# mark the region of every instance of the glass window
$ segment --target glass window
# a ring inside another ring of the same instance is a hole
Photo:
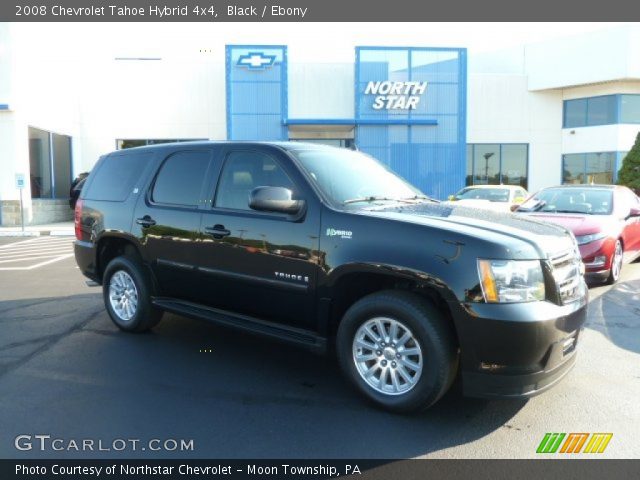
[[[614,179],[614,168],[616,161],[616,152],[595,152],[591,153],[571,154],[563,155],[563,184],[579,184],[583,183],[596,184],[612,184]]]
[[[151,197],[154,202],[164,204],[195,207],[199,203],[202,185],[205,179],[211,153],[207,151],[184,151],[172,154],[164,162],[155,181]]]
[[[152,155],[148,153],[135,153],[119,154],[110,154],[101,161],[96,170],[90,174],[88,188],[83,198],[95,200],[116,201],[124,201],[132,190],[134,184],[141,174],[145,166]]]
[[[508,144],[502,145],[501,152],[501,184],[518,185],[526,188],[527,176],[527,162],[528,146],[520,144]]]
[[[608,95],[610,96],[605,96],[589,98],[587,104],[587,125],[592,126],[597,125],[616,124],[616,119],[617,99],[615,95]]]
[[[474,184],[500,184],[500,144],[477,144],[474,149]]]
[[[597,153],[588,153],[586,156],[586,183],[603,184],[613,184],[613,167],[615,163],[615,152],[599,152]]]
[[[522,206],[524,210],[533,210],[543,212],[587,213],[597,215],[607,215],[611,213],[612,209],[612,201],[613,189],[600,188],[552,187],[540,191],[531,199]]]
[[[585,183],[585,173],[584,154],[568,154],[563,156],[563,184],[576,184]]]
[[[528,180],[528,144],[467,144],[467,164],[466,185],[493,184],[521,185],[526,191]]]
[[[71,185],[71,137],[57,134],[52,134],[52,140],[54,167],[54,178],[55,198],[65,198],[69,196]]]
[[[335,205],[360,207],[363,203],[390,202],[414,197],[422,193],[373,158],[360,152],[345,150],[323,149],[310,148],[306,149],[293,150],[293,152],[309,175],[315,182],[319,188]]]
[[[621,95],[621,112],[620,123],[640,123],[640,95]]]
[[[273,158],[263,153],[254,151],[243,151],[241,152],[234,152],[229,155],[225,163],[217,191],[215,206],[223,208],[242,210],[249,210],[249,194],[255,188],[261,186],[271,186],[284,187],[294,191],[293,183]]]
[[[49,132],[35,128],[29,127],[28,131],[29,139],[30,180],[31,184],[31,192],[32,198],[52,198],[52,192],[51,157]]]
[[[568,100],[564,102],[564,127],[567,128],[584,126],[586,125],[587,111],[587,99],[577,99],[575,100]]]

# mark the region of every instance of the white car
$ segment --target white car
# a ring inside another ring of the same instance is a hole
[[[472,207],[497,211],[509,212],[518,205],[522,203],[529,195],[525,189],[517,185],[475,185],[464,188],[454,195],[449,196],[449,201],[454,202],[458,204]]]

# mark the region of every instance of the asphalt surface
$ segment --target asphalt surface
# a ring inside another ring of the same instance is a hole
[[[639,458],[640,436],[640,263],[626,265],[618,286],[592,288],[588,323],[581,337],[576,367],[556,388],[528,401],[486,401],[462,398],[456,390],[449,393],[436,405],[420,415],[402,416],[382,412],[363,401],[343,379],[334,360],[282,344],[167,313],[151,334],[122,334],[109,319],[103,307],[101,289],[87,287],[71,256],[35,268],[6,270],[9,265],[29,266],[36,262],[7,262],[0,265],[0,458],[415,458],[535,458],[535,450],[546,432],[613,432],[613,437],[602,458]],[[150,451],[148,440],[163,440],[193,441],[193,451]],[[40,449],[34,435],[51,435],[64,450]],[[32,435],[32,449],[17,450],[14,443],[17,435]],[[133,451],[130,441],[122,452],[113,450],[115,439],[141,440]],[[94,450],[77,451],[71,442],[85,439],[94,440]],[[0,257],[8,244],[22,239],[0,238]],[[97,451],[98,440],[112,451]],[[51,249],[51,255],[60,255],[59,249]]]

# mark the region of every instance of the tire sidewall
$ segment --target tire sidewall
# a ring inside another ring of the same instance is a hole
[[[451,353],[437,339],[442,336],[433,326],[432,322],[441,320],[437,318],[429,319],[413,305],[398,300],[393,293],[365,299],[370,301],[359,301],[347,311],[340,325],[336,345],[339,361],[346,375],[364,395],[377,404],[391,410],[405,412],[428,407],[437,401],[447,389],[450,383],[448,370],[451,366]],[[387,317],[399,321],[411,330],[422,351],[423,370],[417,384],[408,392],[398,395],[386,395],[375,390],[361,377],[353,358],[353,339],[360,325],[375,317]]]
[[[111,319],[117,327],[123,330],[135,332],[143,330],[145,325],[145,320],[150,312],[150,290],[149,283],[138,263],[127,257],[117,257],[110,262],[105,270],[103,278],[103,295],[105,306]],[[112,276],[119,271],[124,271],[131,277],[136,287],[138,298],[137,308],[133,317],[127,321],[122,320],[112,308],[109,296],[109,287]]]
[[[621,241],[617,239],[614,245],[614,250],[612,255],[610,276],[609,277],[607,283],[611,285],[615,284],[619,280],[624,262],[623,258],[624,252]],[[619,262],[620,264],[618,270],[617,276],[614,275],[615,267],[615,261],[616,263],[615,254],[619,244],[621,250],[621,254]]]

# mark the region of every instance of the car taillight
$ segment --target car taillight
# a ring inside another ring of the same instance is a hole
[[[74,222],[75,236],[77,240],[82,240],[81,220],[82,216],[82,207],[83,201],[80,199],[78,199],[75,206],[74,215]]]

